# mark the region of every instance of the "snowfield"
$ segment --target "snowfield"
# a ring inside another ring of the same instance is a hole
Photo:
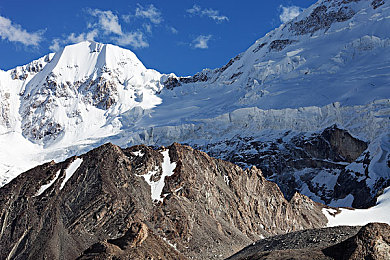
[[[340,213],[334,214],[337,211],[333,209],[324,208],[323,211],[328,220],[327,226],[329,227],[345,225],[349,226],[353,226],[357,225],[362,226],[372,222],[377,222],[390,224],[390,187],[385,189],[384,193],[378,198],[377,205],[371,208],[367,209],[348,209],[342,208]]]
[[[79,155],[109,141],[123,147],[139,144],[156,145],[167,145],[176,142],[199,146],[226,140],[238,135],[260,138],[272,139],[276,132],[288,131],[303,132],[319,132],[335,123],[359,139],[369,142],[369,146],[365,153],[370,161],[367,176],[361,159],[347,166],[352,174],[359,174],[375,194],[379,182],[390,179],[390,170],[387,164],[390,156],[390,37],[388,30],[390,23],[390,5],[389,0],[374,10],[370,1],[353,1],[349,3],[322,0],[305,10],[302,14],[259,39],[246,51],[240,54],[223,67],[214,70],[206,69],[191,77],[180,78],[173,74],[167,75],[145,68],[133,52],[112,45],[92,42],[83,42],[66,47],[58,53],[47,55],[26,65],[7,71],[0,71],[0,145],[3,151],[0,155],[0,185],[4,185],[23,171],[50,160],[61,161],[73,155]],[[315,181],[331,189],[335,178],[323,171]],[[330,22],[313,26],[310,20],[313,12]],[[336,206],[350,206],[353,199],[349,196],[342,200],[331,202]],[[307,187],[302,187],[301,192],[315,199],[316,195]],[[158,190],[152,198],[159,200],[161,196]],[[325,6],[326,13],[318,13],[320,6]],[[334,13],[340,16],[334,21]],[[348,213],[343,210],[340,216]]]

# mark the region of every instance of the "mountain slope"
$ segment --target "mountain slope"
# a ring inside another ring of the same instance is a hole
[[[111,144],[106,144],[78,157],[72,157],[61,163],[50,162],[25,172],[0,189],[0,259],[30,259],[57,258],[64,255],[66,259],[87,259],[95,254],[111,255],[127,259],[131,256],[160,257],[167,259],[218,259],[229,256],[249,243],[271,235],[309,228],[324,227],[328,221],[322,211],[323,206],[298,193],[288,202],[275,184],[264,179],[260,171],[254,167],[245,171],[231,163],[209,157],[204,153],[176,143],[167,148],[152,149],[146,146],[139,146],[123,149]]]
[[[187,143],[220,158],[229,159],[232,152],[242,159],[236,160],[248,167],[258,151],[250,141],[273,145],[262,150],[272,155],[266,159],[277,162],[288,147],[295,147],[287,161],[301,160],[300,146],[294,141],[328,140],[320,135],[336,123],[338,129],[348,131],[353,138],[367,143],[368,147],[356,159],[342,158],[342,154],[317,158],[318,151],[306,154],[307,162],[300,167],[286,167],[277,172],[279,176],[268,176],[283,186],[286,179],[298,185],[285,192],[286,196],[291,196],[297,190],[318,201],[337,206],[365,207],[372,204],[378,192],[389,185],[390,163],[390,93],[389,89],[390,67],[390,39],[387,31],[390,21],[390,6],[388,1],[352,0],[321,0],[294,19],[276,29],[254,43],[248,50],[234,58],[226,66],[213,70],[207,69],[191,77],[177,77],[173,75],[162,75],[155,71],[146,69],[131,52],[114,46],[88,42],[68,46],[61,52],[17,69],[1,73],[0,94],[5,97],[0,106],[2,122],[0,144],[9,150],[0,156],[1,183],[5,183],[21,172],[40,163],[53,159],[60,161],[70,156],[83,153],[104,143],[111,142],[123,147],[142,143],[150,145],[167,145],[174,142]],[[367,201],[361,202],[353,192],[359,189],[364,190]],[[272,172],[275,164],[258,164],[266,172]],[[317,182],[309,182],[307,176],[318,175]],[[227,143],[239,143],[233,150]],[[332,192],[335,187],[340,187],[340,191]]]

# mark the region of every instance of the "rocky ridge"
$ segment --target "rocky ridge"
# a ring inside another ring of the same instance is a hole
[[[50,162],[23,173],[0,189],[0,257],[11,259],[106,259],[113,256],[117,259],[136,258],[191,259],[219,259],[227,257],[246,245],[261,238],[298,230],[326,226],[327,219],[321,212],[322,206],[299,194],[294,195],[290,201],[286,200],[276,184],[267,181],[256,167],[244,171],[236,165],[213,158],[190,147],[174,144],[166,148],[155,149],[145,146],[139,146],[123,149],[111,144],[106,144],[78,157],[73,157],[61,163]],[[166,173],[169,165],[174,166],[171,175]]]
[[[206,69],[191,77],[177,77],[173,75],[163,75],[154,70],[146,69],[132,52],[112,45],[92,42],[84,42],[69,46],[54,55],[49,55],[15,70],[0,71],[0,143],[7,148],[7,154],[0,154],[0,184],[3,185],[20,173],[44,162],[52,160],[61,161],[71,156],[84,153],[107,142],[124,147],[140,144],[160,146],[178,142],[195,146],[217,157],[227,159],[249,166],[256,160],[251,152],[259,151],[267,163],[256,163],[266,175],[279,183],[288,198],[297,190],[315,200],[337,206],[367,207],[373,203],[376,195],[388,185],[390,158],[389,111],[390,103],[388,87],[390,41],[388,31],[389,1],[370,1],[320,0],[297,17],[261,38],[245,51],[229,61],[226,65],[214,70]],[[319,136],[333,124],[349,132],[351,136],[369,145],[354,162],[347,158],[340,160],[312,149],[334,149],[325,143],[310,148],[285,139],[284,135],[306,142],[306,135]],[[270,174],[266,164],[278,166],[279,177]],[[237,156],[232,156],[227,142],[240,143],[236,148]],[[363,189],[366,201],[360,201],[357,191]],[[282,164],[280,168],[275,161],[288,160],[288,165]],[[287,157],[285,151],[292,151],[297,157]],[[314,183],[309,181],[314,175],[319,176]],[[340,190],[332,192],[336,181]],[[288,187],[290,183],[299,187]],[[254,147],[249,142],[257,143]]]
[[[358,173],[348,169],[348,164],[355,163],[365,163],[365,178],[369,178],[368,174],[369,156],[365,151],[369,148],[367,143],[354,137],[345,130],[333,125],[318,133],[298,133],[289,131],[277,133],[271,138],[266,140],[250,136],[237,135],[230,139],[204,145],[194,145],[196,149],[202,150],[213,156],[232,162],[245,168],[254,165],[261,169],[266,178],[277,183],[286,198],[290,199],[296,192],[311,194],[311,198],[329,205],[350,194],[354,196],[352,206],[356,208],[363,208],[375,205],[375,198],[377,194],[365,185]],[[354,177],[355,173],[359,176]]]
[[[382,223],[372,223],[362,227],[352,227],[344,226],[300,231],[276,236],[259,241],[228,258],[230,260],[270,259],[339,259],[371,259],[384,260],[390,258],[390,243],[389,236],[390,226]]]

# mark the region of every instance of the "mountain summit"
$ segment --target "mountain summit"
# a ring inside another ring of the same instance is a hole
[[[144,67],[132,52],[109,44],[86,42],[68,46],[56,54],[49,54],[29,64],[7,71],[0,71],[0,143],[7,152],[0,155],[0,181],[4,184],[21,172],[48,160],[63,160],[70,156],[86,152],[106,142],[111,142],[122,147],[143,143],[149,145],[168,145],[174,142],[186,143],[220,158],[235,162],[244,167],[256,165],[262,169],[267,178],[277,182],[287,198],[298,191],[317,201],[336,206],[365,207],[374,203],[381,190],[389,185],[390,145],[390,93],[389,89],[390,41],[388,32],[390,12],[389,2],[382,0],[322,0],[305,10],[302,14],[259,39],[246,51],[238,55],[221,68],[204,70],[191,77],[178,77],[174,75],[164,75]],[[367,197],[362,202],[358,197]]]

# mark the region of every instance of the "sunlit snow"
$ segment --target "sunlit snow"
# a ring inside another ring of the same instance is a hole
[[[390,187],[385,189],[383,194],[379,197],[377,201],[377,205],[368,209],[355,209],[353,210],[344,208],[340,209],[342,213],[339,213],[333,216],[329,213],[335,213],[335,210],[331,209],[324,208],[323,212],[326,216],[328,220],[327,226],[330,227],[344,225],[350,226],[359,225],[365,225],[371,222],[378,222],[390,224]]]
[[[54,179],[49,182],[48,184],[42,185],[38,191],[35,195],[35,197],[39,196],[54,184],[54,183],[58,178],[60,174],[61,170],[58,170],[56,174]]]
[[[61,191],[65,185],[70,178],[72,177],[75,172],[79,167],[83,161],[83,159],[79,158],[76,159],[76,160],[71,163],[65,171],[66,174],[64,179],[61,184],[60,189]]]
[[[161,175],[157,181],[153,181],[152,178],[154,176],[158,173],[158,169],[151,171],[147,174],[141,176],[145,179],[145,181],[150,185],[151,191],[151,197],[153,201],[158,201],[163,202],[162,192],[165,185],[165,178],[169,176],[172,176],[174,172],[173,172],[176,167],[176,163],[174,162],[171,163],[169,154],[169,150],[166,150],[162,152],[163,158],[163,162],[161,166],[162,168],[162,173]]]

